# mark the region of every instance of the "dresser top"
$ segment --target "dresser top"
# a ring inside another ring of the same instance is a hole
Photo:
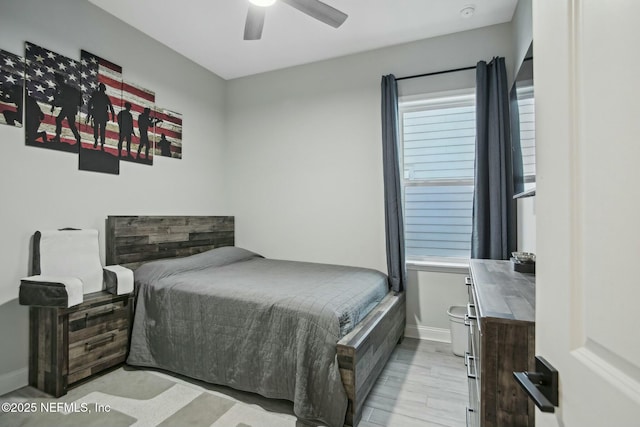
[[[483,260],[471,259],[470,268],[476,293],[478,315],[483,318],[487,317],[535,323],[535,274],[521,273],[514,271],[511,261]]]

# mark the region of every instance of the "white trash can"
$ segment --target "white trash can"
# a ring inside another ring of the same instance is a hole
[[[449,319],[453,353],[458,356],[464,356],[468,349],[468,333],[465,321],[466,307],[462,306],[451,306],[448,311]]]

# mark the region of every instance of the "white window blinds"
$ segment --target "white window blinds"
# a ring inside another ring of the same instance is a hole
[[[525,179],[525,183],[535,182],[535,119],[533,86],[526,86],[524,87],[518,87],[517,92],[518,105],[520,125],[520,139],[522,152],[523,170]]]
[[[470,255],[471,229],[475,151],[475,97],[473,93],[453,96],[439,96],[435,98],[401,102],[400,107],[402,131],[402,150],[406,256],[410,261],[428,258],[457,258],[468,259]]]

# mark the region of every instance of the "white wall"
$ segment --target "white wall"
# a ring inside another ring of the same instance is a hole
[[[512,75],[515,76],[522,62],[523,61],[533,39],[532,1],[533,0],[519,0],[511,22],[513,34],[513,51],[512,55],[514,60],[513,64]]]
[[[517,208],[518,222],[517,226],[518,230],[518,250],[528,252],[536,253],[536,196],[531,197],[521,198],[517,201],[518,206]]]
[[[398,77],[469,66],[496,56],[506,56],[507,70],[513,70],[512,28],[509,23],[445,36],[229,81],[227,161],[232,165],[227,176],[230,190],[230,205],[237,221],[237,244],[250,248],[269,257],[357,265],[386,271],[384,225],[380,111],[380,80],[382,75],[393,73]],[[410,327],[448,329],[447,309],[449,305],[466,303],[466,291],[462,274],[412,272],[409,277],[408,296],[419,295],[419,304],[413,299],[406,318]],[[473,72],[446,76],[446,83],[427,78],[402,86],[406,93],[416,90],[415,86],[431,85],[433,90],[451,89],[463,81],[474,87]]]
[[[19,279],[28,274],[30,236],[35,230],[65,227],[98,228],[104,246],[104,223],[108,214],[231,214],[224,199],[223,153],[225,82],[221,79],[133,29],[84,0],[58,0],[54,1],[21,0],[0,2],[0,49],[24,55],[24,41],[30,41],[72,58],[79,58],[81,48],[122,65],[124,78],[155,91],[157,105],[183,113],[184,127],[182,160],[157,157],[152,167],[122,162],[119,176],[79,171],[77,155],[24,146],[24,129],[0,125],[0,144],[2,148],[0,159],[0,257],[2,264],[0,275],[0,394],[26,383],[28,325],[26,308],[17,304]]]
[[[451,306],[465,306],[468,298],[468,291],[464,281],[468,273],[460,273],[429,271],[408,270],[407,305],[407,325],[405,335],[410,337],[440,341],[451,341],[450,330],[450,321],[447,312]]]

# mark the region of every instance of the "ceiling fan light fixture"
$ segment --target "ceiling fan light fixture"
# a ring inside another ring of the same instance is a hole
[[[249,2],[257,6],[264,7],[268,7],[273,5],[276,1],[277,0],[249,0]]]
[[[328,5],[320,0],[281,0],[281,2],[296,9],[312,18],[317,20],[334,28],[340,27],[348,17],[348,15]],[[268,6],[274,4],[277,0],[249,0],[249,4],[244,32],[244,40],[260,40],[261,38]]]

